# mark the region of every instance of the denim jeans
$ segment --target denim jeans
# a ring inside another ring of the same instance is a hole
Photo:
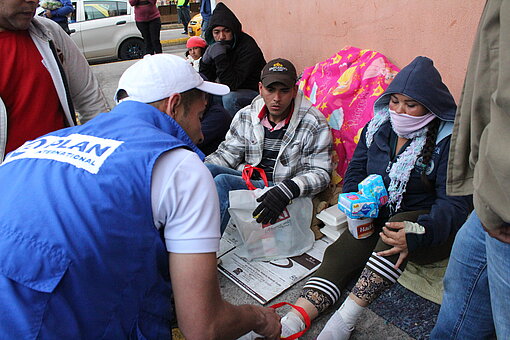
[[[237,112],[241,109],[250,104],[252,101],[259,93],[256,91],[248,89],[239,89],[231,92],[229,94],[222,96],[222,103],[224,108],[230,113],[233,118]]]
[[[241,171],[212,164],[205,164],[213,176],[219,197],[221,224],[221,235],[224,231],[230,218],[230,215],[228,211],[229,205],[229,192],[232,190],[248,189],[246,184],[242,177]],[[263,180],[251,180],[253,185],[258,188],[262,188],[265,186]],[[269,182],[269,186],[272,186],[272,182]]]
[[[492,337],[495,331],[498,339],[510,339],[510,245],[493,238],[485,232],[475,211],[471,215],[457,234],[452,251],[444,280],[444,292],[443,301],[435,327],[431,334],[430,339],[483,339]]]
[[[205,39],[205,33],[206,33],[209,21],[210,20],[207,20],[203,19],[201,27],[201,37]]]
[[[188,33],[188,25],[191,19],[190,16],[190,8],[187,6],[178,6],[177,9],[178,19],[178,23],[180,23],[183,25],[185,34],[186,33]]]

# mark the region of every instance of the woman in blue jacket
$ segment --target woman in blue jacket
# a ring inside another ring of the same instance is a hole
[[[463,224],[472,208],[472,196],[454,197],[447,196],[445,189],[450,138],[456,110],[456,105],[453,98],[432,61],[425,57],[418,57],[400,71],[385,92],[374,104],[374,117],[364,128],[352,159],[347,170],[343,187],[343,192],[356,192],[358,184],[370,174],[378,174],[382,176],[389,194],[389,203],[380,210],[379,217],[374,221],[376,232],[366,239],[356,239],[348,232],[344,232],[337,241],[327,249],[321,267],[306,284],[296,304],[305,309],[312,320],[340,298],[341,290],[362,269],[361,275],[348,297],[327,323],[317,340],[348,339],[355,323],[362,310],[378,297],[382,292],[396,282],[409,260],[421,264],[431,263],[448,257],[456,232]],[[295,333],[304,328],[303,318],[296,312],[292,311],[282,318],[282,336]]]

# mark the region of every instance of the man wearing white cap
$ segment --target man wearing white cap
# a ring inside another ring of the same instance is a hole
[[[279,339],[279,318],[273,310],[252,305],[234,306],[222,300],[217,279],[216,258],[220,238],[218,201],[213,180],[200,159],[204,157],[194,144],[201,140],[200,119],[205,107],[205,92],[220,95],[228,93],[228,87],[204,81],[187,62],[176,56],[160,54],[146,57],[126,70],[119,82],[116,98],[123,101],[113,110],[84,125],[60,130],[28,142],[10,154],[0,168],[0,300],[0,335],[12,339],[68,339],[73,338],[96,339],[169,339],[172,316],[170,297],[173,292],[179,327],[187,339],[233,339],[253,329],[268,339]]]

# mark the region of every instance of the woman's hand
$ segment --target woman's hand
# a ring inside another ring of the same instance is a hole
[[[379,234],[383,242],[394,247],[385,251],[378,252],[377,255],[382,256],[388,256],[396,254],[399,254],[399,257],[394,267],[397,270],[404,260],[408,255],[407,241],[406,240],[405,226],[403,222],[387,222],[383,228],[383,231]]]

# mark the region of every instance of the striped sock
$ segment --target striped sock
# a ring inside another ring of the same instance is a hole
[[[319,313],[321,313],[330,306],[337,302],[341,295],[339,288],[333,283],[323,278],[317,277],[311,277],[303,287],[303,293],[300,295],[307,300],[315,306]]]

